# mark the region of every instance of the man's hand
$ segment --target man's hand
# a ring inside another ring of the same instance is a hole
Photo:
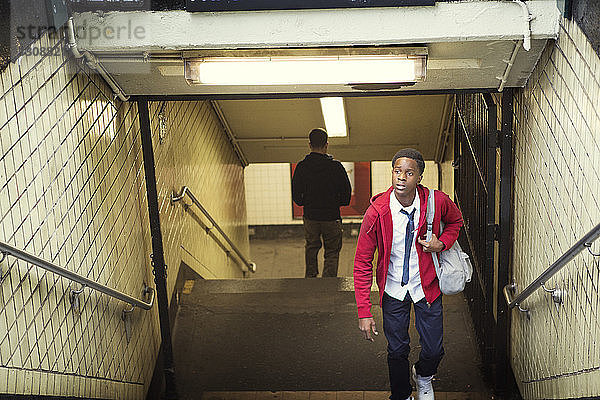
[[[438,239],[437,239],[436,235],[432,233],[432,239],[429,241],[424,240],[420,238],[417,238],[418,243],[422,245],[423,247],[423,251],[428,253],[433,252],[439,252],[445,249],[445,244]]]
[[[372,337],[371,333],[372,331],[374,335],[378,335],[378,331],[377,331],[374,319],[371,317],[367,317],[369,318],[360,318],[359,321],[359,327],[360,331],[364,334],[364,338],[367,340],[374,341],[373,337]]]

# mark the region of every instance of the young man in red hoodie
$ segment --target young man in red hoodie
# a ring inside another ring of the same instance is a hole
[[[354,283],[360,329],[367,340],[373,340],[372,334],[378,334],[371,312],[370,296],[373,273],[372,262],[376,248],[378,253],[376,276],[383,316],[383,329],[388,342],[388,365],[392,400],[410,399],[412,389],[409,370],[409,337],[410,307],[414,306],[416,327],[420,337],[421,349],[418,362],[412,367],[412,377],[416,384],[419,400],[434,399],[432,379],[443,356],[443,321],[442,298],[432,258],[432,252],[440,252],[450,248],[456,240],[463,222],[459,209],[447,195],[440,191],[435,191],[435,211],[432,240],[426,241],[426,212],[429,190],[420,184],[425,166],[422,154],[413,149],[404,149],[397,152],[392,161],[392,187],[372,198],[361,225],[354,262]],[[444,232],[440,235],[440,220],[444,223]]]

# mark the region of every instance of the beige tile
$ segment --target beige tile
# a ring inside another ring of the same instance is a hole
[[[387,391],[365,391],[364,394],[364,400],[388,400],[390,395],[391,395],[391,392]]]
[[[208,392],[209,391],[202,393],[202,400],[228,400],[227,396],[229,392],[214,392],[212,391]]]
[[[50,396],[59,395],[55,389],[55,381],[54,383],[55,378],[54,374],[52,374],[46,373],[41,376],[40,389],[40,395],[46,396]]]
[[[18,393],[20,393],[19,392],[17,388],[17,371],[13,369],[9,369],[8,371],[7,384],[7,393],[11,394]]]
[[[282,399],[285,400],[309,400],[310,391],[283,391],[283,395]]]
[[[39,396],[41,391],[42,381],[44,378],[44,374],[36,371],[32,373],[32,379],[31,394],[35,396]]]
[[[257,391],[256,394],[256,400],[282,400],[283,396],[283,392],[279,391],[278,392],[268,391]]]
[[[239,391],[235,392],[231,392],[231,396],[230,399],[233,400],[255,400],[257,395],[257,391]]]
[[[311,391],[309,394],[309,400],[336,400],[336,392],[334,391]]]
[[[15,385],[14,389],[15,393],[25,393],[25,387],[27,375],[22,371],[15,371]]]
[[[360,391],[338,391],[336,395],[336,399],[339,400],[363,400],[364,398],[364,392]]]
[[[1,367],[0,368],[0,388],[3,388],[2,390],[6,390],[5,389],[3,389],[8,387],[8,374],[9,370],[7,368]]]

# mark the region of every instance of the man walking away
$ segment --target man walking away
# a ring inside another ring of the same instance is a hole
[[[366,340],[373,340],[372,333],[378,335],[371,311],[370,297],[373,273],[372,261],[376,249],[378,254],[376,275],[383,315],[383,330],[388,342],[388,366],[392,400],[410,399],[412,389],[410,375],[416,384],[418,400],[434,400],[432,381],[444,353],[443,344],[443,317],[442,298],[432,256],[432,252],[440,252],[450,248],[456,240],[463,222],[459,209],[446,194],[435,190],[435,210],[432,239],[426,242],[426,212],[429,190],[420,184],[425,166],[422,154],[413,149],[402,149],[394,156],[392,162],[392,185],[388,190],[373,197],[363,219],[358,240],[354,263],[354,282],[360,330]],[[410,349],[409,327],[411,306],[414,308],[416,328],[420,337],[421,349],[418,360],[411,371],[408,358]],[[440,221],[446,225],[440,233]]]
[[[317,128],[312,130],[309,135],[309,145],[311,152],[301,161],[297,165],[292,180],[292,193],[293,201],[298,205],[303,207],[303,218],[306,244],[305,249],[306,277],[316,277],[318,273],[318,266],[317,257],[320,247],[324,244],[324,258],[323,277],[336,277],[338,272],[339,255],[342,245],[342,225],[339,207],[349,205],[351,194],[351,186],[346,172],[342,164],[327,153],[328,143],[328,136],[324,129]]]

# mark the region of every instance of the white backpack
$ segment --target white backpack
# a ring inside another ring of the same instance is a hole
[[[434,262],[436,272],[439,282],[439,286],[442,293],[448,295],[456,294],[463,291],[466,283],[471,281],[471,278],[473,269],[467,254],[463,252],[458,242],[456,240],[452,247],[439,253],[439,262],[435,252],[431,254]],[[427,213],[426,217],[427,225],[427,232],[426,241],[432,240],[432,232],[435,209],[434,189],[430,189],[427,205]],[[443,223],[440,221],[440,236],[443,230]]]

